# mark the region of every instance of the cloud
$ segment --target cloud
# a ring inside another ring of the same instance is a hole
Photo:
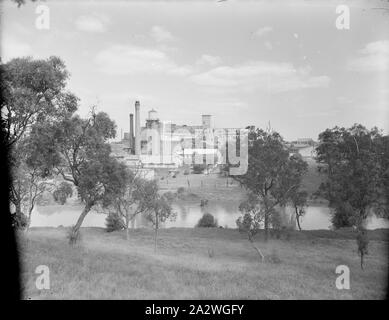
[[[156,41],[159,42],[167,42],[176,40],[176,37],[173,36],[171,32],[160,26],[153,26],[150,33],[152,38]]]
[[[214,66],[218,65],[222,63],[222,59],[218,56],[215,56],[204,54],[198,59],[197,64],[201,65],[205,65]]]
[[[255,31],[254,34],[255,36],[260,37],[261,37],[270,32],[273,31],[273,28],[269,26],[265,26],[265,27],[260,28]]]
[[[97,33],[102,33],[106,31],[107,29],[107,25],[109,22],[109,18],[103,15],[99,14],[91,14],[93,15],[88,15],[80,16],[76,19],[75,24],[78,30],[86,32]]]
[[[379,41],[373,42],[367,44],[364,48],[358,51],[358,56],[350,60],[347,65],[348,70],[360,72],[368,72],[385,71],[389,70],[389,40],[383,40]]]
[[[197,84],[204,86],[209,86],[239,90],[251,91],[258,90],[264,90],[271,93],[282,92],[301,89],[325,87],[329,86],[330,78],[326,76],[311,76],[312,71],[310,67],[296,68],[291,63],[280,63],[264,61],[253,61],[242,64],[233,66],[220,66],[203,73],[193,75],[189,78]]]
[[[114,45],[104,50],[99,52],[95,58],[95,61],[100,71],[109,74],[125,75],[126,74],[137,74],[141,73],[148,74],[159,73],[171,75],[185,76],[193,72],[192,67],[187,65],[179,65],[172,60],[165,52],[157,49],[152,49],[130,45]]]
[[[2,40],[1,47],[1,59],[4,63],[12,59],[17,57],[30,56],[32,55],[32,50],[31,46],[12,37],[8,37],[4,36]]]

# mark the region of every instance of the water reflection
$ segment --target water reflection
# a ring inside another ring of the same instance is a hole
[[[231,228],[236,228],[236,219],[240,216],[237,203],[232,201],[209,202],[205,207],[201,207],[198,201],[194,202],[179,202],[174,204],[173,208],[177,215],[174,221],[166,221],[164,227],[194,227],[205,212],[211,213],[217,220],[219,226]],[[74,225],[83,208],[80,204],[74,203],[72,204],[63,206],[59,205],[37,206],[32,215],[31,226],[51,227],[68,226]],[[331,227],[330,218],[330,208],[323,206],[308,206],[305,216],[301,220],[301,226],[303,230],[328,229]],[[105,215],[92,210],[86,217],[83,223],[84,227],[105,227]],[[389,221],[372,215],[367,220],[367,229],[385,228],[389,228]],[[150,226],[149,222],[143,217],[139,216],[134,223],[134,227],[146,227]],[[293,212],[292,208],[286,208],[285,213],[292,219]]]

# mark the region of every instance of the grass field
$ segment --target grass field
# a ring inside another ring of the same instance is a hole
[[[365,270],[361,271],[353,231],[329,231],[325,230],[292,232],[280,239],[272,239],[265,244],[260,234],[256,244],[264,251],[266,258],[262,264],[242,233],[232,229],[161,229],[157,254],[153,249],[153,231],[148,229],[131,229],[130,240],[125,240],[125,231],[109,233],[99,228],[82,228],[82,241],[74,248],[67,244],[65,228],[33,228],[27,233],[21,233],[19,238],[23,269],[22,278],[25,299],[297,299],[381,299],[385,297],[388,268],[388,230],[370,231],[370,241]],[[335,284],[335,267],[342,264],[349,266],[351,275],[351,290],[337,290]],[[39,265],[47,265],[50,270],[50,290],[37,290],[35,284],[35,268]]]

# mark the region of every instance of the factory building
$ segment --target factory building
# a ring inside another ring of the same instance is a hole
[[[132,112],[129,115],[129,131],[124,133],[124,138],[119,142],[111,143],[112,152],[115,157],[124,162],[130,167],[134,167],[146,169],[167,168],[176,168],[184,164],[203,163],[216,165],[225,162],[219,145],[225,144],[226,139],[235,139],[240,129],[214,129],[212,123],[212,116],[208,114],[201,117],[201,125],[179,125],[160,120],[156,110],[152,109],[148,112],[148,116],[144,123],[141,127],[140,110],[141,106],[139,101],[135,101],[135,118]]]

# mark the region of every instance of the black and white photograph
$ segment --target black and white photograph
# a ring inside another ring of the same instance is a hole
[[[388,296],[389,250],[389,0],[311,0],[265,1],[233,0],[139,1],[5,0],[0,3],[1,154],[2,160],[2,231],[14,245],[7,245],[15,260],[13,293],[17,300],[154,300],[165,304],[146,304],[141,312],[147,320],[160,316],[175,318],[211,315],[242,316],[247,310],[246,300],[386,300]],[[185,307],[175,306],[173,300],[193,301]]]

